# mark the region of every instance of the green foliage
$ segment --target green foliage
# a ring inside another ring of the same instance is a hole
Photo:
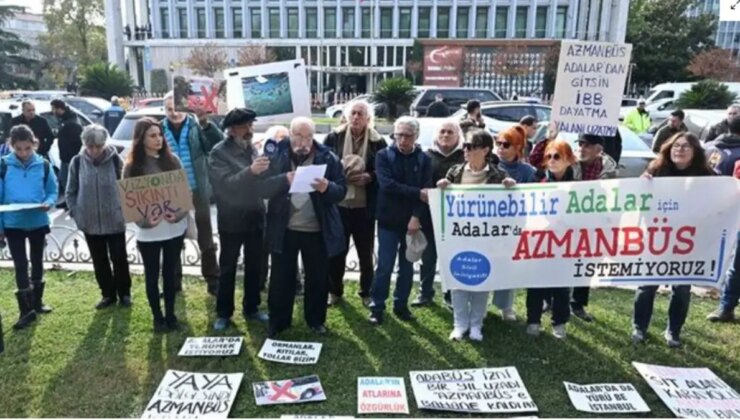
[[[717,29],[717,19],[712,13],[705,13],[692,18],[686,12],[696,6],[696,0],[633,0],[630,5],[630,11],[627,28],[626,42],[633,44],[632,61],[636,65],[631,80],[639,85],[651,85],[663,82],[682,81],[692,78],[686,69],[694,55],[713,46],[715,33]]]
[[[23,56],[30,51],[30,45],[24,42],[15,34],[2,29],[5,22],[13,17],[15,13],[23,11],[21,7],[0,5],[0,90],[8,89],[29,88],[35,88],[36,84],[34,80],[29,78],[18,76],[18,72],[24,72],[31,69],[35,61]]]
[[[372,102],[383,104],[387,111],[388,119],[393,120],[399,116],[402,109],[407,109],[413,101],[415,97],[413,85],[408,79],[401,77],[395,77],[381,81],[372,97]]]
[[[113,96],[118,96],[123,97],[130,96],[132,92],[132,81],[128,74],[113,65],[108,65],[104,63],[96,63],[86,68],[84,72],[80,91],[83,96],[94,96],[107,99]]]
[[[168,92],[169,88],[168,82],[167,71],[164,69],[153,69],[151,72],[151,93],[162,94]]]
[[[733,103],[737,95],[729,91],[728,86],[715,80],[704,80],[693,85],[691,89],[681,94],[676,103],[676,107],[684,109],[726,109],[729,105]]]

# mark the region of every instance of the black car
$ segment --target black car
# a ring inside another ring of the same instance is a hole
[[[459,110],[461,106],[472,100],[476,100],[482,103],[485,102],[498,101],[502,100],[500,96],[489,89],[456,87],[444,88],[430,88],[422,90],[411,105],[410,110],[411,115],[417,117],[422,117],[426,116],[426,112],[429,105],[435,101],[435,97],[438,93],[442,95],[451,115]]]

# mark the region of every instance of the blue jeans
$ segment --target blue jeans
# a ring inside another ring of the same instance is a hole
[[[434,231],[426,232],[425,230],[424,234],[427,241],[427,246],[422,254],[420,273],[420,289],[419,293],[422,299],[431,301],[433,298],[435,293],[434,286],[434,280],[436,273],[437,257],[436,245],[434,241]]]
[[[669,305],[668,317],[669,316],[667,329],[672,333],[674,337],[678,338],[687,317],[691,296],[691,285],[677,285],[672,287],[672,292]],[[640,286],[636,293],[634,303],[633,327],[643,332],[647,331],[652,315],[655,296],[659,286]]]
[[[727,274],[720,301],[720,308],[724,311],[733,311],[738,304],[740,297],[740,233],[739,231],[737,244],[735,248],[733,262],[733,266],[729,268]]]
[[[373,313],[382,313],[385,309],[385,302],[389,295],[391,276],[395,266],[397,255],[399,260],[399,267],[393,301],[395,310],[408,310],[408,300],[412,286],[413,276],[413,265],[405,257],[406,248],[405,232],[398,232],[378,227],[378,263],[370,293],[372,300],[370,308]]]

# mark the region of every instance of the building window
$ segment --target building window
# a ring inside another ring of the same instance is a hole
[[[479,7],[476,9],[475,38],[487,38],[488,22],[489,7]]]
[[[411,38],[411,21],[412,9],[409,7],[400,7],[399,10],[399,38]]]
[[[243,17],[241,8],[233,8],[232,11],[232,20],[233,38],[243,38]]]
[[[469,7],[457,7],[457,25],[456,38],[468,38],[469,16]]]
[[[332,7],[325,7],[324,10],[324,38],[336,38],[336,9]]]
[[[536,13],[535,28],[535,38],[544,38],[547,36],[546,32],[548,9],[548,7],[537,7]]]
[[[166,39],[170,37],[169,24],[169,12],[167,8],[161,8],[160,11],[160,21],[161,33],[161,37]]]
[[[187,9],[178,8],[177,11],[178,16],[179,32],[179,38],[184,38],[182,39],[188,38],[188,24]]]
[[[418,32],[417,34],[418,38],[430,38],[431,14],[431,7],[418,7]]]
[[[437,7],[437,38],[449,38],[450,16],[450,7]]]
[[[361,38],[370,38],[372,33],[371,22],[372,22],[371,15],[372,9],[369,7],[362,7],[361,10]]]
[[[507,38],[508,14],[508,7],[496,7],[495,32],[495,38]]]
[[[261,9],[252,7],[250,10],[251,30],[251,38],[261,38],[261,27],[262,29],[261,20]]]
[[[197,38],[207,38],[206,27],[206,10],[203,8],[196,8],[196,24]]]
[[[393,38],[393,7],[381,7],[380,10],[381,15],[380,22],[380,38]]]
[[[305,8],[305,21],[306,38],[317,38],[318,29],[317,8],[313,7]]]
[[[354,23],[355,11],[354,7],[342,7],[342,38],[353,38],[355,25]]]
[[[528,7],[517,7],[516,11],[515,28],[515,38],[526,38],[527,32],[527,19]]]
[[[287,17],[288,21],[287,26],[287,33],[288,37],[293,39],[299,37],[299,14],[297,8],[287,8]]]
[[[275,7],[268,8],[269,24],[269,38],[280,38],[280,9]]]
[[[212,9],[214,10],[214,15],[215,37],[217,38],[225,38],[225,22],[224,11],[222,7]]]
[[[555,38],[565,38],[567,21],[567,6],[559,6],[557,9],[556,15]]]

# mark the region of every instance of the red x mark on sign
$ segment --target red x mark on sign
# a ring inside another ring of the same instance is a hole
[[[217,105],[217,100],[219,88],[215,83],[211,87],[210,92],[206,86],[201,86],[201,92],[203,96],[204,108],[208,111],[215,114],[218,112]]]
[[[298,398],[298,396],[290,392],[289,391],[293,384],[291,380],[288,380],[284,382],[283,386],[279,386],[275,383],[270,383],[270,386],[275,393],[275,394],[269,397],[269,400],[273,401],[277,400],[284,395],[288,398],[294,400]]]

